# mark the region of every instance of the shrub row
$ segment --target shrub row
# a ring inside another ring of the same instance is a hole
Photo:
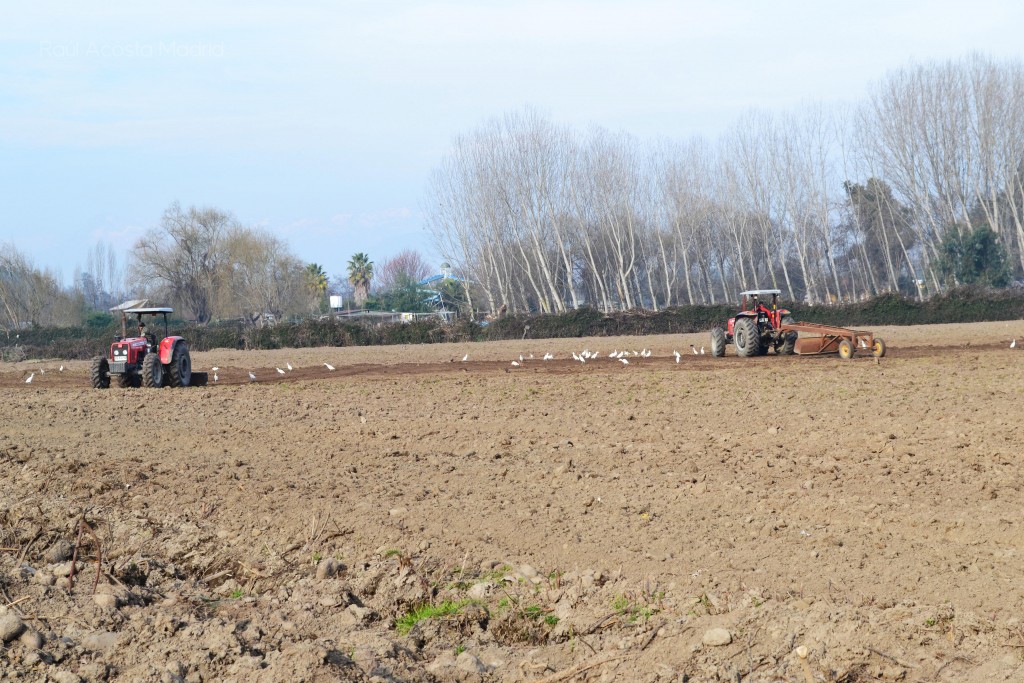
[[[509,315],[484,326],[463,320],[448,324],[438,320],[421,319],[410,323],[374,323],[335,319],[309,320],[260,329],[247,328],[238,323],[222,323],[200,326],[186,324],[172,325],[172,332],[184,336],[196,352],[216,348],[260,349],[436,343],[541,338],[697,333],[725,323],[736,310],[735,306],[682,306],[659,311],[638,310],[605,314],[587,307],[559,315]],[[863,302],[832,306],[809,306],[801,304],[784,304],[797,320],[850,327],[994,321],[1024,318],[1024,293],[1019,290],[989,290],[963,287],[921,303],[896,295],[887,295]],[[87,359],[103,352],[120,329],[118,324],[103,326],[94,325],[71,328],[35,328],[0,337],[0,357],[6,360],[29,358]]]

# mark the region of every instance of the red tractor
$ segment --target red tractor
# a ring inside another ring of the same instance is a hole
[[[122,334],[116,337],[109,350],[109,357],[100,356],[93,359],[90,374],[92,386],[99,389],[109,388],[112,377],[116,379],[117,385],[123,388],[144,386],[154,388],[160,388],[166,385],[177,387],[206,384],[206,373],[193,373],[188,345],[183,337],[168,335],[167,314],[173,312],[173,308],[129,308],[121,310],[122,322]],[[157,344],[156,335],[147,332],[142,316],[163,316],[164,338]],[[135,314],[139,334],[129,337],[127,333],[127,314]]]
[[[749,290],[741,293],[743,310],[728,320],[727,331],[717,327],[711,330],[711,351],[713,356],[724,356],[727,343],[735,343],[737,356],[752,356],[765,355],[771,347],[778,355],[790,355],[794,353],[797,339],[797,331],[782,328],[794,324],[788,310],[778,308],[778,297],[781,292],[777,289],[769,290]],[[765,304],[760,298],[770,296],[770,304]]]

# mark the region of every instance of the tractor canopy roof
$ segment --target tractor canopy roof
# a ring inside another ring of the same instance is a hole
[[[135,308],[123,309],[123,312],[127,314],[152,315],[172,313],[174,308],[166,307],[147,307],[145,308]]]
[[[745,296],[752,295],[756,296],[767,295],[781,295],[781,290],[777,289],[762,289],[760,290],[749,290],[741,292],[741,296]]]

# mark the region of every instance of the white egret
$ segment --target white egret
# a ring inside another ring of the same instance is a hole
[[[25,383],[31,383],[33,380],[35,374],[33,371],[25,381]]]
[[[624,365],[628,365],[629,363],[628,359],[624,358],[619,358],[620,362],[624,364]]]
[[[277,373],[282,375],[285,374],[285,371],[280,368],[276,368]]]
[[[1010,348],[1012,349],[1016,347],[1016,339],[1014,339],[1011,341]]]
[[[286,363],[286,366],[288,371],[292,371],[293,369],[293,367],[290,363]]]
[[[681,355],[677,350],[673,350],[673,354],[675,358],[675,362],[678,364],[681,360]]]
[[[514,366],[518,367],[521,364],[517,361],[513,360],[511,363],[512,366]]]
[[[324,365],[329,371],[334,371],[335,369],[335,367],[330,364],[325,362]]]
[[[256,381],[256,375],[252,372],[251,371],[248,373],[250,381]]]

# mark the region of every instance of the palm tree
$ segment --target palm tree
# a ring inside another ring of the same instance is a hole
[[[361,308],[364,304],[369,295],[369,289],[373,274],[373,264],[365,253],[360,252],[355,254],[349,261],[347,265],[349,278],[349,282],[353,285],[355,303],[357,308]]]
[[[314,310],[322,308],[324,304],[324,296],[327,290],[328,284],[328,278],[326,273],[322,266],[316,263],[309,263],[306,267],[304,273],[305,283],[312,297],[312,306]]]

